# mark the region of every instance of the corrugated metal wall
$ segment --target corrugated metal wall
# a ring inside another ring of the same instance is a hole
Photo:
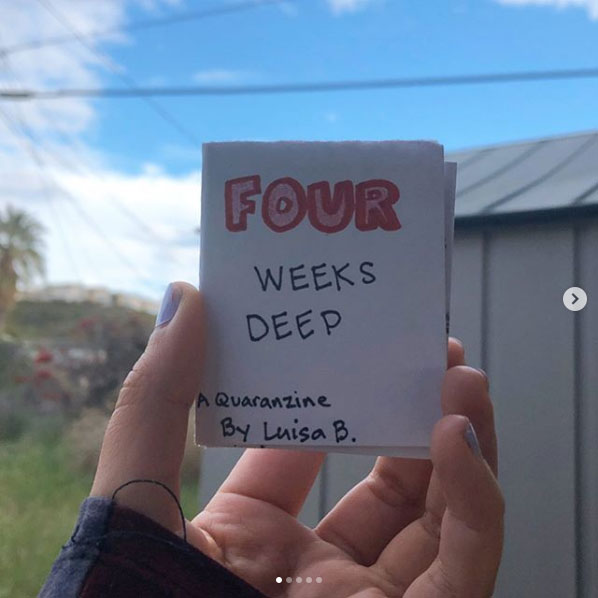
[[[593,598],[598,595],[598,220],[536,225],[521,225],[474,231],[457,231],[454,254],[452,320],[452,334],[464,340],[468,364],[485,369],[490,378],[499,438],[500,479],[507,501],[505,551],[495,597],[500,598]],[[371,469],[373,458],[330,455],[300,517],[311,525]],[[205,452],[200,492],[202,506],[218,487],[240,454],[232,449],[210,449]],[[576,314],[563,307],[562,294],[570,286],[581,286],[588,293],[588,306]]]

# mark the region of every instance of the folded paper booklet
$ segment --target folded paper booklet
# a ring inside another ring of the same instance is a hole
[[[427,457],[432,427],[441,416],[440,393],[446,362],[456,164],[444,162],[443,146],[433,142],[387,141],[383,142],[256,142],[212,143],[204,146],[202,189],[200,284],[206,307],[206,359],[203,383],[196,405],[196,442],[208,446],[266,447]]]

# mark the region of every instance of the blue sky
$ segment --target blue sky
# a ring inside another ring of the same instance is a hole
[[[0,22],[0,48],[67,33],[42,3],[51,3],[79,33],[111,29],[112,35],[88,40],[92,52],[75,39],[63,45],[9,54],[0,59],[0,88],[26,87],[35,89],[123,87],[122,74],[142,86],[275,84],[598,67],[598,0],[325,0],[287,0],[246,11],[141,31],[127,32],[128,22],[231,4],[239,0],[25,0],[3,4]],[[0,101],[0,209],[10,203],[32,212],[46,227],[47,282],[102,286],[157,298],[171,279],[197,280],[199,215],[201,188],[201,152],[140,99],[70,99],[21,102]],[[598,129],[598,79],[409,89],[217,97],[158,98],[158,105],[178,120],[196,141],[250,140],[437,139],[449,150]]]
[[[109,45],[110,56],[142,85],[276,83],[552,69],[596,66],[598,59],[598,25],[583,8],[556,9],[550,6],[509,6],[490,0],[463,0],[423,2],[372,1],[359,10],[334,13],[324,0],[298,0],[287,10],[274,6],[136,33],[129,45]],[[170,98],[158,100],[201,141],[240,139],[341,139],[436,138],[452,149],[589,129],[598,126],[598,80],[582,80],[489,85],[261,96]],[[155,161],[174,173],[194,167],[197,158],[184,139],[159,119],[142,101],[129,99],[98,101],[99,121],[88,139],[111,154],[121,168],[134,169],[140,162]],[[122,86],[120,80],[104,75],[105,85]],[[188,0],[185,8],[200,8],[208,3]],[[143,17],[139,6],[128,14],[131,20]]]

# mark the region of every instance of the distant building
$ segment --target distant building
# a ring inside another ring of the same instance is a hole
[[[115,293],[112,297],[113,304],[117,305],[138,311],[141,311],[152,314],[156,314],[159,308],[159,302],[139,296],[129,294]]]
[[[63,301],[76,303],[89,302],[105,306],[116,305],[134,310],[153,314],[157,313],[159,306],[158,302],[132,294],[122,293],[116,293],[104,287],[88,287],[76,284],[64,284],[60,285],[50,285],[20,292],[18,296],[18,300],[49,301]]]
[[[107,288],[95,287],[86,287],[82,285],[74,284],[64,284],[60,285],[49,285],[20,292],[18,298],[20,299],[38,301],[62,301],[78,303],[81,302],[90,302],[107,306],[112,304],[112,294]]]

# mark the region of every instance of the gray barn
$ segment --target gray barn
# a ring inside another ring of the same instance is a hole
[[[598,136],[595,132],[460,152],[448,157],[459,162],[452,296],[451,333],[465,341],[467,362],[488,372],[496,414],[500,454],[500,479],[507,501],[505,551],[495,597],[504,598],[594,598],[598,593]],[[330,455],[303,511],[301,520],[312,525],[352,486],[367,474],[374,459],[358,456]],[[200,496],[202,506],[227,475],[240,453],[233,449],[207,449],[204,454]],[[563,306],[562,293],[572,285],[584,288],[589,298],[586,308],[575,314]]]

